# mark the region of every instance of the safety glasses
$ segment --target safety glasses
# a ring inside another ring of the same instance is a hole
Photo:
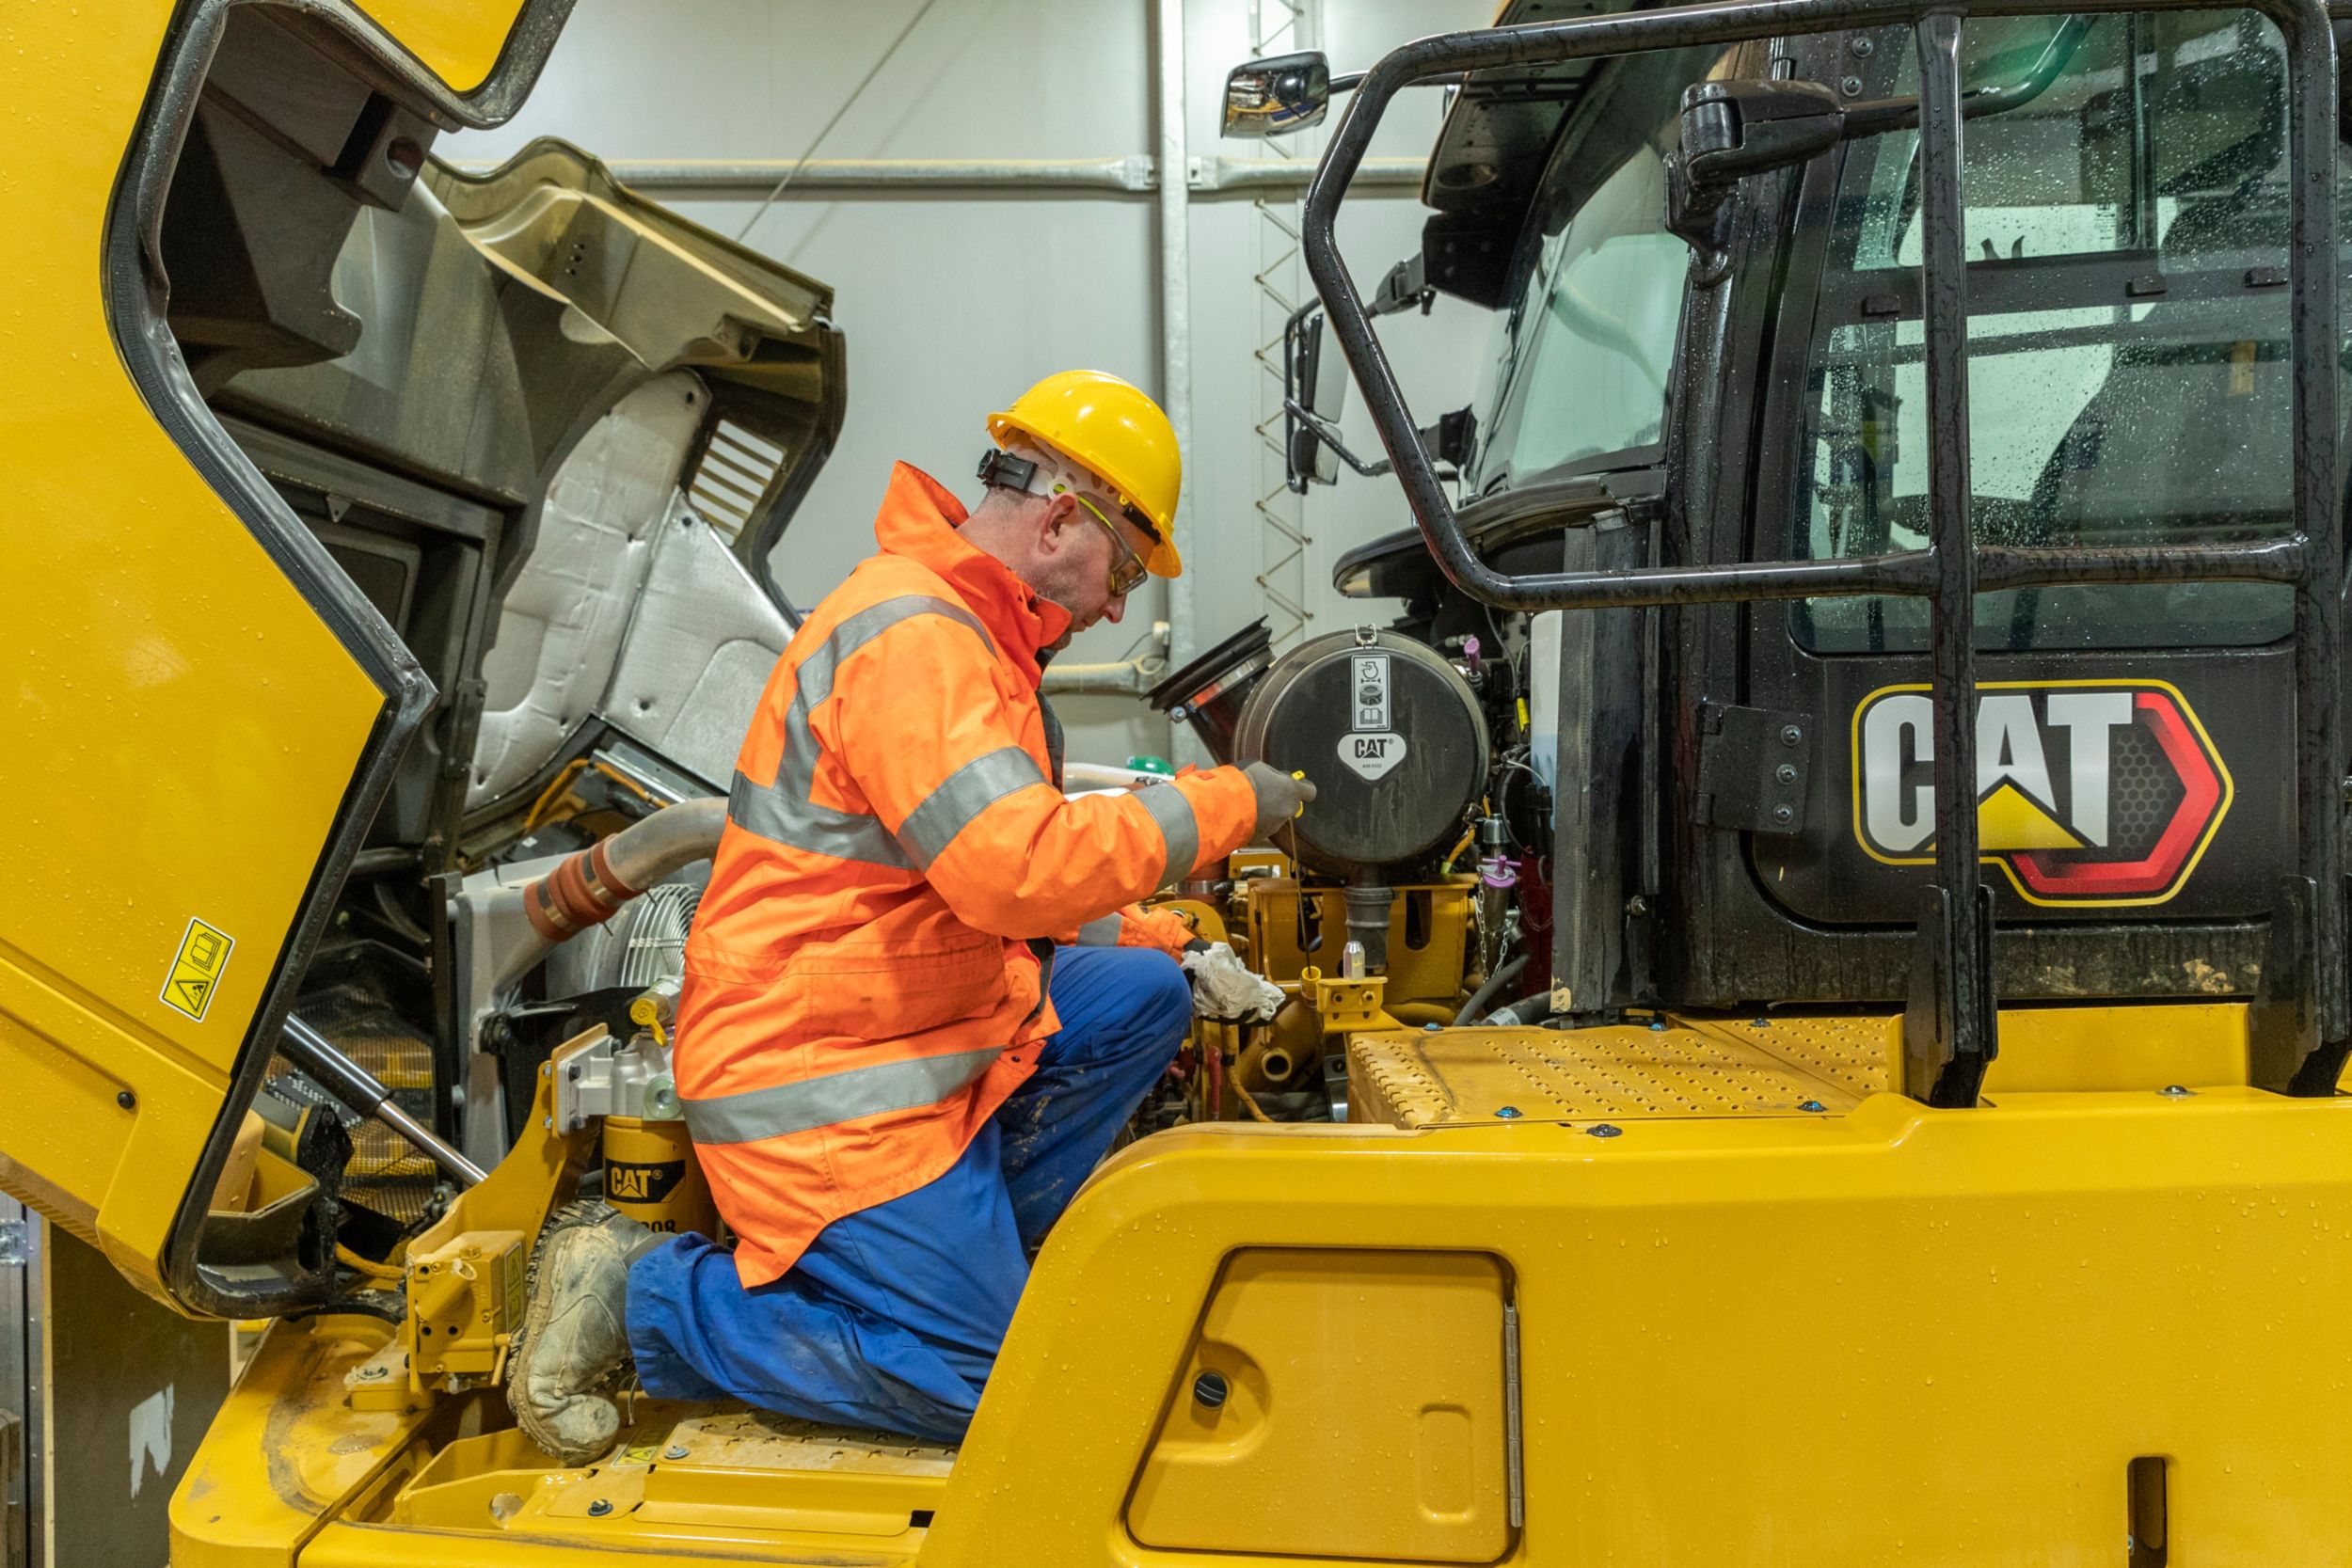
[[[1145,562],[1136,556],[1119,529],[1096,504],[1085,495],[1074,490],[1069,492],[1109,536],[1118,554],[1109,571],[1108,581],[1110,595],[1114,598],[1124,597],[1141,584],[1148,573]]]

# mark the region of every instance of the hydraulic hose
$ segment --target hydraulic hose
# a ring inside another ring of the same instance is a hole
[[[1478,989],[1455,1016],[1454,1023],[1458,1027],[1479,1019],[1487,1004],[1525,970],[1529,957],[1523,953],[1501,965]]]
[[[1538,995],[1501,1007],[1478,1022],[1480,1027],[1523,1027],[1539,1022],[1550,1013],[1549,995]]]

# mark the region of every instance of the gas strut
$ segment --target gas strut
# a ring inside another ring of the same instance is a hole
[[[280,1041],[286,1056],[316,1079],[335,1098],[358,1113],[376,1118],[430,1159],[459,1184],[469,1187],[485,1180],[485,1172],[399,1107],[391,1099],[391,1092],[297,1016],[287,1016]]]

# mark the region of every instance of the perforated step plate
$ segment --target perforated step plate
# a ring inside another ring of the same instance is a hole
[[[1365,1034],[1355,1037],[1349,1048],[1350,1119],[1410,1128],[1517,1118],[1546,1120],[1820,1113],[1846,1110],[1890,1083],[1890,1036],[1883,1020],[1811,1019],[1735,1023],[1661,1019],[1661,1028],[1640,1023],[1565,1031],[1534,1028]]]

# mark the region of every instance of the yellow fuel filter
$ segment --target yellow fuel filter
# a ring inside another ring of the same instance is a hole
[[[602,1135],[606,1200],[620,1212],[660,1232],[674,1233],[691,1231],[716,1237],[717,1216],[706,1179],[693,1153],[684,1122],[607,1116]]]

